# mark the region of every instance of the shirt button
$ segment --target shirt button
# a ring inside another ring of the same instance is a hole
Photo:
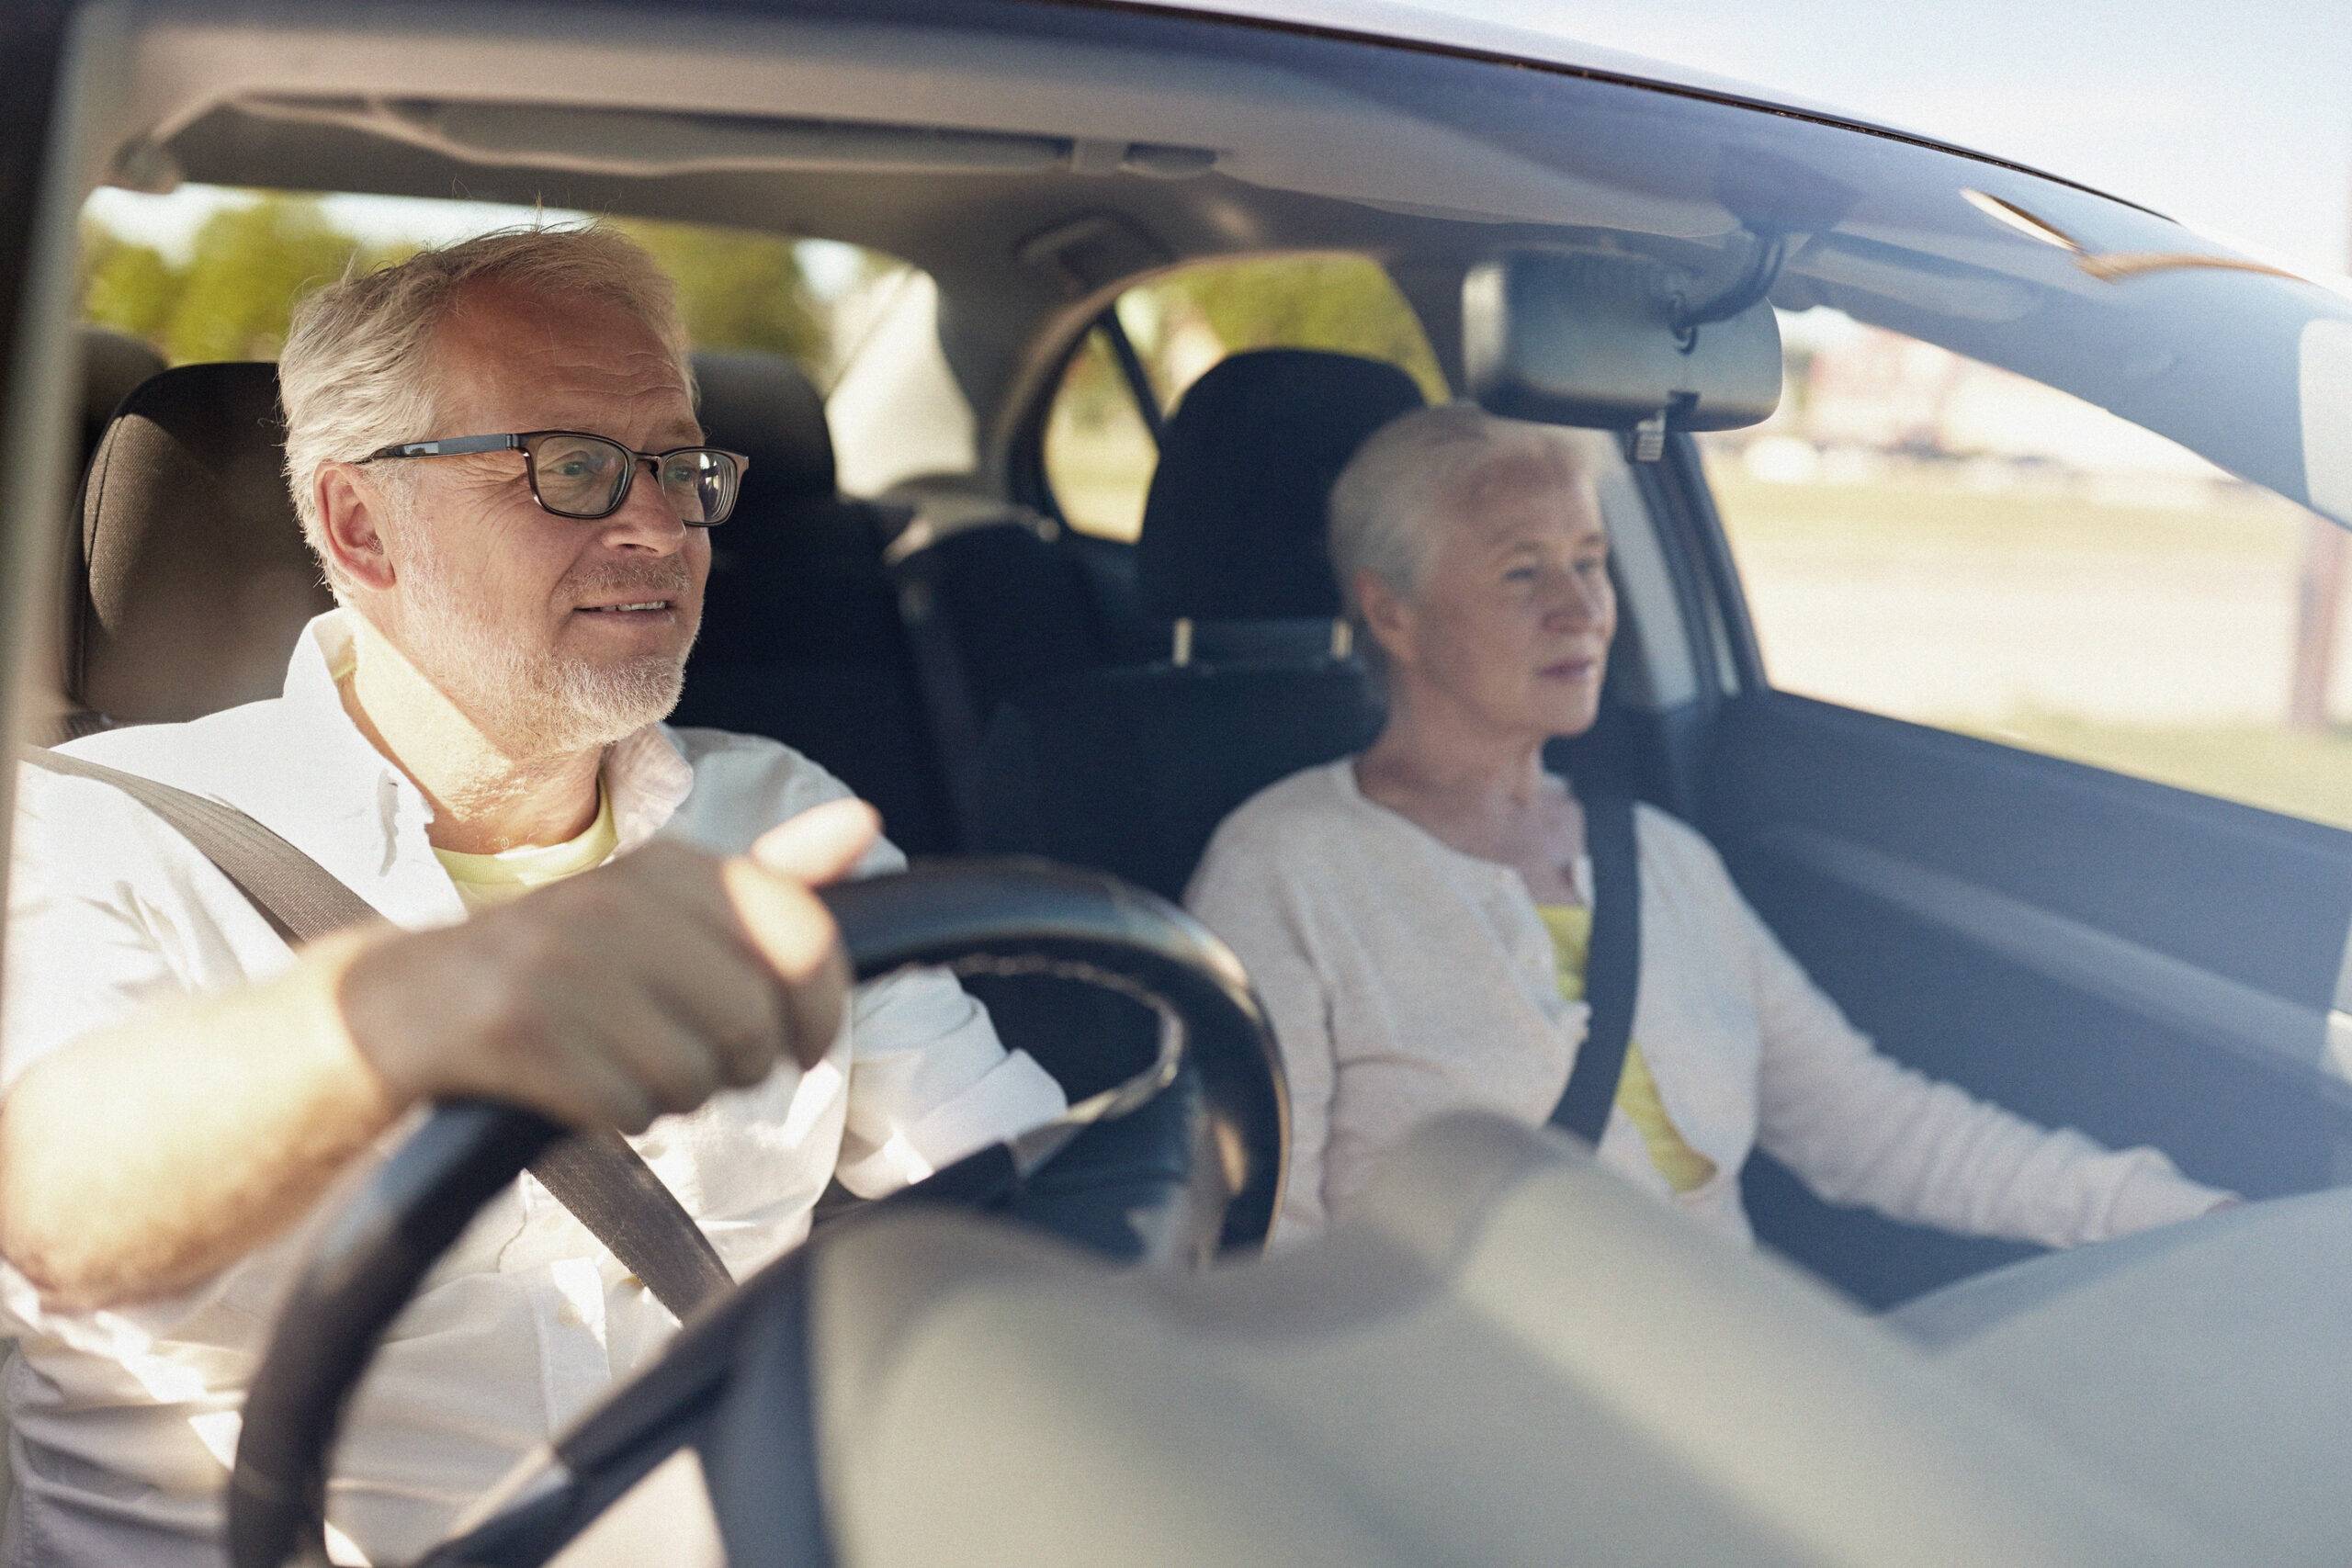
[[[645,1288],[643,1280],[633,1272],[623,1276],[621,1282],[627,1287],[640,1290]]]

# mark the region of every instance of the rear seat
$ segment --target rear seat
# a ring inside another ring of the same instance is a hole
[[[915,663],[900,622],[895,585],[881,558],[886,542],[910,519],[906,510],[849,500],[836,489],[833,451],[820,398],[801,370],[780,356],[751,353],[705,353],[695,355],[704,426],[712,444],[743,452],[752,459],[733,518],[712,533],[712,563],[701,635],[689,661],[684,698],[672,721],[769,736],[801,750],[831,771],[881,812],[889,836],[910,854],[944,852],[956,840],[944,775],[930,730]]]
[[[1332,651],[1340,599],[1324,552],[1324,513],[1332,482],[1363,440],[1388,421],[1423,404],[1417,386],[1401,370],[1375,361],[1308,350],[1269,350],[1230,357],[1202,377],[1170,420],[1138,549],[1138,586],[1144,609],[1179,627],[1166,662],[1070,674],[1007,700],[989,723],[978,777],[979,848],[1040,853],[1110,871],[1177,897],[1218,821],[1250,795],[1294,771],[1360,749],[1377,728],[1377,708],[1356,665]]]

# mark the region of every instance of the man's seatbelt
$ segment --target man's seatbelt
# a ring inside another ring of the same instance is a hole
[[[1585,987],[1589,1013],[1587,1033],[1560,1101],[1549,1121],[1598,1145],[1623,1075],[1638,984],[1640,944],[1639,872],[1632,797],[1621,794],[1580,795],[1593,880],[1593,922],[1588,953]]]
[[[721,1258],[693,1220],[618,1132],[574,1134],[558,1142],[529,1167],[530,1172],[646,1286],[664,1307],[682,1321],[733,1281]],[[378,917],[376,911],[313,858],[249,815],[232,807],[130,773],[44,750],[27,748],[21,759],[50,772],[107,783],[129,795],[185,837],[233,884],[288,942],[307,942]]]

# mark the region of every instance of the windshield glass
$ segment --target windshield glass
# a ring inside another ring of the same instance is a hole
[[[1634,251],[1687,269],[1699,294],[1731,284],[1768,241],[1782,252],[1769,297],[1784,312],[1826,309],[2049,385],[2169,438],[2228,471],[2345,520],[2352,511],[2352,462],[2340,432],[2352,427],[2352,302],[2332,287],[2279,274],[2169,220],[2047,177],[1912,142],[1668,91],[1423,53],[1346,49],[1270,32],[1220,29],[1219,47],[1244,46],[1262,63],[1311,76],[1276,128],[1263,110],[1230,129],[1242,150],[1217,154],[1214,177],[1361,201],[1396,214],[1396,235],[1442,226],[1456,247],[1535,243]],[[1154,40],[1199,48],[1198,29]]]

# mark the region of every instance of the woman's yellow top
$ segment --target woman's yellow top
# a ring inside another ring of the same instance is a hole
[[[1637,1042],[1629,1042],[1614,1103],[1641,1132],[1652,1162],[1678,1194],[1691,1191],[1714,1177],[1716,1168],[1711,1159],[1689,1146],[1669,1119]],[[1557,980],[1562,996],[1570,1000],[1583,999],[1593,916],[1589,907],[1567,905],[1537,905],[1537,911],[1551,935],[1557,958]]]

